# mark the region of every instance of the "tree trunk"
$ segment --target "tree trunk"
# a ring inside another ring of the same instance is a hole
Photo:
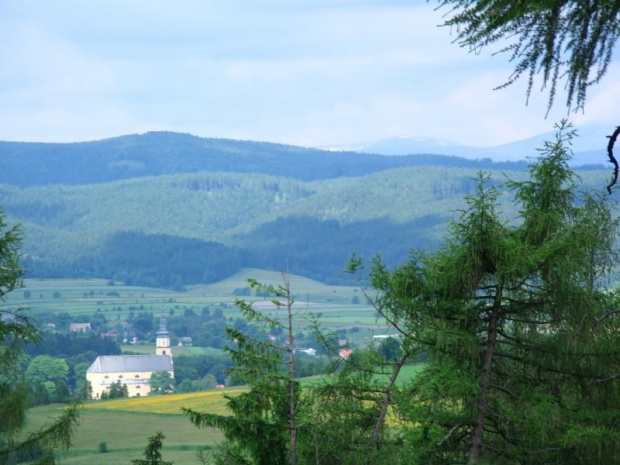
[[[284,283],[287,302],[286,302],[288,321],[288,352],[289,358],[288,362],[289,368],[288,372],[289,402],[289,421],[290,443],[290,465],[296,465],[296,413],[295,371],[294,352],[293,316],[292,309],[294,301],[291,296],[288,269],[284,276]]]
[[[492,367],[494,354],[497,342],[497,325],[500,311],[501,299],[501,291],[499,291],[492,308],[488,325],[486,347],[482,369],[481,386],[481,391],[477,403],[478,414],[476,419],[472,436],[472,441],[469,452],[469,464],[474,464],[480,459],[482,451],[483,435],[484,428],[488,406],[488,401],[487,397],[491,381]]]
[[[404,353],[398,361],[391,375],[382,400],[381,405],[380,413],[373,431],[373,441],[377,447],[378,446],[386,416],[392,389],[399,373],[408,355]]]

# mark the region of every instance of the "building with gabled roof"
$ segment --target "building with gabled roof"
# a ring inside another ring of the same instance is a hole
[[[146,396],[151,392],[150,380],[152,373],[167,371],[173,379],[174,373],[169,333],[166,328],[165,317],[160,319],[160,327],[157,333],[155,354],[149,355],[134,355],[98,356],[87,371],[86,375],[90,388],[90,395],[92,399],[99,399],[103,397],[104,393],[109,392],[111,385],[117,383],[127,388],[128,397]]]
[[[88,321],[87,323],[70,323],[70,329],[69,327],[70,332],[87,332],[92,330],[91,325]]]

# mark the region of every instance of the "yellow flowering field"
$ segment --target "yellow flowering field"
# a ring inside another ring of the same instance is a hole
[[[224,394],[234,396],[246,391],[248,387],[236,387],[222,390],[217,390],[177,394],[161,395],[155,396],[96,401],[89,402],[85,405],[85,409],[114,410],[132,412],[156,413],[169,414],[182,414],[182,407],[191,408],[195,410],[218,414],[228,414]]]

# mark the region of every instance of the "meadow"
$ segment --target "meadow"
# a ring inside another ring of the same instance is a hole
[[[174,465],[197,464],[196,453],[202,449],[209,450],[224,438],[219,431],[209,428],[199,429],[190,424],[188,417],[181,412],[183,407],[219,414],[228,414],[223,394],[236,395],[247,389],[242,387],[204,392],[86,402],[80,410],[80,421],[71,449],[63,455],[61,463],[74,465],[111,464],[129,464],[132,459],[140,458],[147,443],[147,438],[159,430],[166,436],[163,449],[164,458],[175,463]],[[37,429],[59,415],[64,407],[59,404],[33,408],[29,412],[29,430]],[[103,453],[99,449],[102,442],[106,442],[107,452]]]
[[[197,463],[196,454],[199,450],[212,448],[224,438],[219,431],[208,428],[200,430],[191,425],[188,418],[181,411],[182,407],[189,407],[200,411],[227,414],[223,393],[234,395],[244,391],[244,387],[193,393],[86,402],[81,410],[81,420],[70,451],[63,455],[61,463],[74,465],[111,464],[129,464],[132,459],[141,458],[149,436],[160,430],[165,436],[163,452],[164,459],[179,465]],[[9,295],[8,307],[27,307],[34,319],[44,319],[47,314],[65,313],[88,321],[95,312],[104,312],[110,322],[125,320],[130,312],[176,313],[181,315],[185,309],[191,308],[198,312],[202,307],[220,308],[227,318],[236,318],[241,315],[234,302],[240,298],[256,302],[256,306],[271,317],[284,319],[285,311],[272,304],[268,299],[251,296],[237,296],[238,290],[248,286],[247,279],[253,278],[265,283],[277,285],[282,283],[281,273],[255,269],[245,269],[215,284],[189,286],[184,293],[163,289],[131,286],[100,279],[25,280],[25,287]],[[350,342],[363,344],[372,341],[372,335],[385,333],[385,326],[375,318],[375,310],[366,302],[361,290],[353,286],[331,286],[299,276],[290,275],[290,285],[296,299],[295,309],[297,330],[301,330],[310,322],[306,319],[312,313],[317,316],[321,325],[332,330],[357,328],[348,334]],[[49,422],[61,412],[62,405],[48,405],[31,409],[28,428],[30,432]],[[198,347],[173,347],[174,355],[195,355],[220,353],[221,349]],[[153,353],[151,344],[126,345],[121,346],[124,352]],[[405,366],[399,378],[399,383],[415,375],[420,366]],[[324,378],[319,376],[301,380],[302,384],[310,385],[322,382]],[[108,452],[100,453],[100,445],[104,441]]]
[[[189,419],[177,409],[175,413],[166,414],[135,410],[125,410],[117,404],[117,408],[110,408],[106,405],[114,401],[99,401],[97,406],[92,402],[88,402],[81,411],[80,422],[74,437],[71,449],[63,455],[60,464],[87,465],[130,464],[131,460],[143,457],[143,452],[147,443],[148,437],[161,430],[166,437],[162,451],[165,460],[173,461],[176,465],[197,464],[196,453],[201,449],[210,449],[223,438],[220,432],[211,428],[199,429],[190,424]],[[63,406],[52,405],[34,408],[29,411],[29,429],[35,429],[49,422],[59,415]],[[105,441],[107,452],[101,454],[99,445]],[[167,405],[163,398],[158,398],[162,405]],[[142,398],[147,401],[154,398]],[[134,399],[126,399],[127,403]]]
[[[277,285],[282,283],[282,273],[249,268],[245,268],[228,278],[213,284],[188,286],[186,291],[180,292],[165,289],[134,286],[126,286],[119,282],[101,279],[25,279],[25,287],[8,295],[7,306],[28,308],[29,313],[36,319],[44,319],[45,315],[65,313],[87,321],[94,313],[103,312],[110,324],[126,320],[129,313],[151,312],[155,315],[172,313],[181,314],[187,309],[194,309],[198,314],[203,307],[220,308],[227,318],[236,318],[241,315],[234,303],[239,299],[256,302],[256,306],[268,315],[277,319],[285,317],[285,309],[279,309],[267,299],[253,296],[238,296],[235,292],[248,286],[248,279],[253,278],[263,283]],[[300,276],[290,275],[290,286],[295,298],[295,328],[301,331],[310,324],[310,314],[317,316],[321,326],[331,330],[356,328],[349,336],[352,342],[359,343],[370,341],[373,335],[385,333],[385,324],[377,319],[375,310],[366,300],[361,289],[355,286],[332,286]],[[201,348],[179,348],[178,355],[201,354]],[[125,349],[136,352],[142,351],[137,345]]]
[[[173,461],[175,465],[197,464],[196,454],[200,450],[210,451],[224,436],[217,430],[210,428],[199,429],[190,424],[188,417],[182,413],[182,408],[186,407],[201,411],[225,415],[229,413],[226,407],[224,394],[237,395],[245,391],[247,387],[235,387],[221,390],[147,397],[86,402],[80,410],[80,422],[73,439],[73,444],[70,450],[62,455],[61,464],[80,465],[96,465],[129,464],[132,459],[141,458],[149,436],[160,430],[166,436],[162,452],[165,460]],[[60,405],[49,405],[29,410],[29,430],[37,429],[52,420],[60,414],[64,406]],[[422,368],[423,364],[404,365],[397,381],[397,385],[402,385],[416,375]],[[308,386],[315,385],[324,381],[323,375],[300,380],[302,385]],[[100,445],[104,441],[108,452],[100,453]],[[387,380],[387,375],[376,378]]]

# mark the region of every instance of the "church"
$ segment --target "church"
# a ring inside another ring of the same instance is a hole
[[[162,316],[156,338],[155,355],[134,355],[98,356],[87,371],[86,377],[90,387],[91,399],[100,399],[104,392],[109,391],[112,384],[117,383],[127,387],[128,397],[146,396],[151,392],[150,379],[152,373],[166,371],[174,378],[172,356],[169,331],[167,331],[165,318]]]

